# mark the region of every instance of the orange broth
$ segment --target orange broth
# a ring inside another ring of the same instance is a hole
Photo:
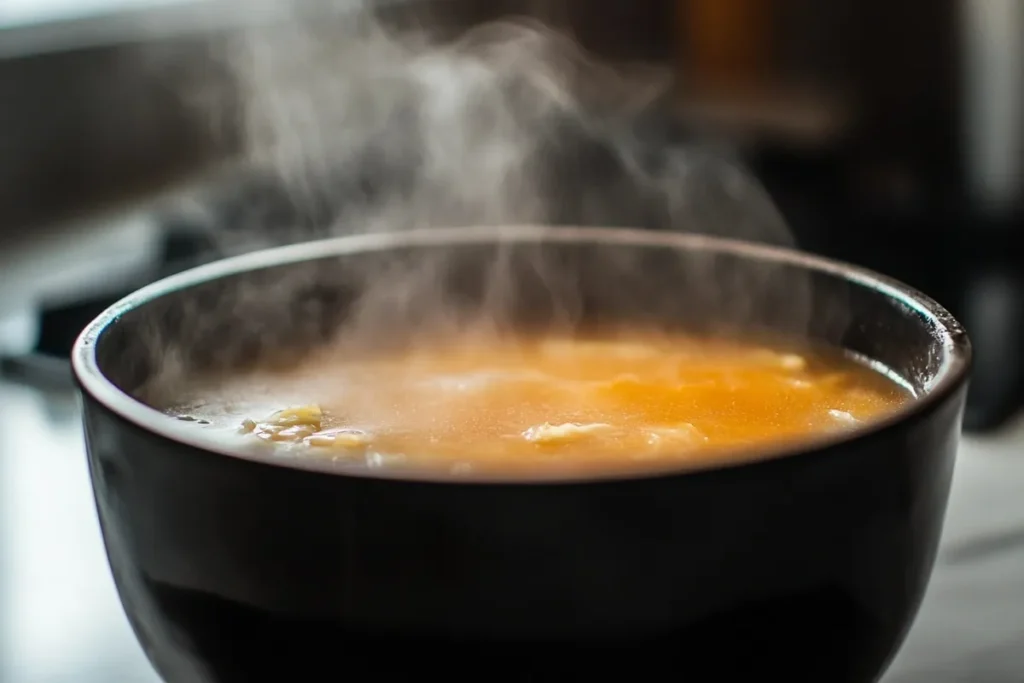
[[[749,456],[750,450],[852,428],[890,413],[912,397],[911,391],[883,371],[828,350],[786,350],[717,339],[635,334],[622,338],[462,339],[457,342],[375,357],[356,357],[337,349],[320,352],[285,370],[263,370],[191,387],[183,402],[168,412],[211,429],[237,431],[240,439],[259,440],[294,456],[340,460],[375,468],[414,468],[462,474],[523,476],[559,472],[582,476],[638,467],[686,466]]]

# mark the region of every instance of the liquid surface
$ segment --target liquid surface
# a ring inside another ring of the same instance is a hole
[[[461,475],[475,474],[516,476],[583,475],[689,466],[749,456],[751,449],[848,429],[891,412],[912,397],[909,391],[879,371],[832,353],[795,353],[718,340],[635,335],[626,340],[545,339],[522,341],[468,341],[386,357],[359,360],[337,350],[322,352],[285,371],[267,370],[191,386],[169,413],[207,429],[278,450],[283,457],[325,458],[359,467],[426,470]]]

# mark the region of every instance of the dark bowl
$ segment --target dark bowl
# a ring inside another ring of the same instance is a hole
[[[960,431],[970,360],[970,344],[961,326],[934,301],[885,277],[795,252],[702,237],[618,230],[526,227],[495,230],[461,229],[344,238],[260,252],[198,268],[147,287],[108,310],[84,331],[73,352],[74,370],[82,390],[90,472],[109,560],[127,616],[154,666],[167,681],[339,680],[347,676],[387,680],[434,673],[456,680],[762,680],[864,682],[877,680],[902,642],[925,591],[939,542]],[[918,395],[893,416],[846,433],[751,453],[742,460],[710,468],[557,480],[503,481],[355,471],[317,460],[289,460],[230,446],[139,401],[143,387],[171,387],[180,374],[240,369],[267,356],[298,355],[340,333],[381,348],[410,341],[440,318],[454,325],[483,306],[512,326],[648,324],[733,334],[776,334],[830,344],[888,366]]]

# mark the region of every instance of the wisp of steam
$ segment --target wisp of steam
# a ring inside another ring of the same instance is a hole
[[[244,151],[233,173],[260,186],[229,226],[212,225],[212,234],[230,251],[234,244],[282,244],[332,236],[474,226],[495,231],[495,248],[486,254],[479,288],[484,292],[472,311],[473,325],[500,329],[508,310],[518,305],[524,258],[560,322],[571,328],[579,317],[581,267],[541,247],[505,249],[500,238],[523,226],[603,226],[697,233],[788,245],[791,234],[762,187],[737,165],[692,145],[682,145],[646,125],[672,84],[667,68],[606,64],[583,51],[572,38],[530,19],[509,19],[476,26],[452,39],[426,21],[399,29],[382,21],[372,2],[356,8],[348,0],[336,11],[251,29],[221,46],[220,54],[241,96]],[[343,330],[348,339],[371,338],[386,326],[416,315],[463,329],[469,322],[451,301],[449,279],[458,259],[441,248],[356,273],[359,263],[346,262],[344,277],[360,277],[361,300],[350,311]],[[257,311],[274,308],[267,296],[291,300],[325,272],[312,266],[257,292],[238,291],[220,303],[178,315],[176,334],[192,342],[213,336],[225,358],[237,352],[230,340],[248,323],[255,327],[247,338],[297,333],[266,324]],[[751,309],[780,303],[765,300],[763,281],[776,273],[722,269],[716,259],[687,255],[691,299],[742,298]],[[651,280],[633,250],[608,247],[592,253],[585,268],[600,270],[609,286],[606,296],[636,297],[638,288],[646,292],[645,306],[676,296]],[[789,276],[783,304],[793,317],[807,314],[809,293],[805,283]],[[161,384],[175,372],[173,346],[156,331],[152,345],[162,348]],[[316,326],[317,310],[289,324]],[[234,320],[235,329],[224,335],[225,319]]]
[[[583,52],[570,38],[529,19],[511,19],[478,26],[453,40],[435,39],[428,24],[411,29],[388,29],[367,10],[339,14],[334,21],[299,22],[255,30],[233,45],[226,55],[242,94],[249,171],[275,178],[288,193],[297,219],[283,239],[440,226],[542,224],[648,226],[783,243],[790,241],[785,225],[759,185],[737,167],[692,148],[658,145],[665,140],[644,140],[636,123],[672,84],[667,68],[605,65]]]

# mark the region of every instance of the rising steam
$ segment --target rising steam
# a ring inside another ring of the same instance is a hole
[[[631,227],[715,235],[789,245],[788,228],[761,187],[738,166],[643,127],[672,83],[666,72],[652,67],[603,64],[579,48],[572,39],[529,19],[506,20],[475,27],[452,40],[426,23],[402,30],[385,25],[371,5],[353,9],[349,0],[340,11],[252,29],[223,46],[222,57],[241,96],[244,151],[235,174],[262,182],[238,221],[246,234],[216,225],[213,234],[230,248],[233,241],[289,243],[336,235],[399,232],[460,226],[491,226],[505,236],[518,225]],[[675,288],[653,279],[635,250],[608,248],[589,252],[586,263],[535,245],[505,248],[499,239],[489,252],[476,254],[479,293],[468,316],[452,301],[450,279],[462,256],[439,248],[419,253],[416,259],[366,265],[346,263],[344,277],[358,277],[361,295],[345,323],[346,338],[372,338],[396,323],[408,327],[410,318],[429,318],[433,326],[507,328],[510,310],[522,306],[524,279],[543,292],[554,323],[571,329],[580,319],[583,271],[600,273],[585,287],[650,308],[681,306]],[[226,360],[236,354],[234,336],[273,346],[272,336],[301,334],[323,314],[312,296],[301,295],[306,316],[289,319],[289,330],[264,320],[259,311],[282,308],[267,297],[293,300],[325,278],[324,268],[309,268],[258,292],[236,292],[215,305],[178,313],[175,334],[195,346],[208,337]],[[730,270],[708,255],[686,256],[687,297],[712,308],[728,300],[733,319],[764,306],[787,306],[791,317],[806,316],[809,291],[804,281],[771,288],[785,293],[783,303],[764,294],[772,270]],[[152,344],[163,347],[160,384],[173,372],[164,332],[155,330]],[[266,199],[288,207],[273,218],[261,213]]]
[[[334,20],[257,29],[232,46],[227,58],[242,92],[247,163],[253,171],[275,177],[289,193],[299,222],[311,234],[340,234],[457,225],[562,224],[636,226],[716,234],[786,243],[789,233],[763,192],[739,169],[693,149],[663,146],[665,140],[643,140],[636,122],[671,85],[668,72],[650,67],[604,65],[584,53],[570,38],[529,19],[508,20],[475,27],[453,41],[437,40],[428,28],[388,29],[367,10],[341,14]]]

